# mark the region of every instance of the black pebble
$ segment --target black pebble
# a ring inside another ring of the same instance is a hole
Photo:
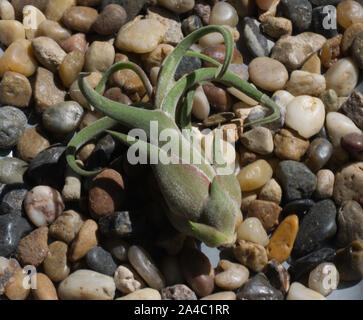
[[[313,205],[301,222],[293,250],[293,255],[296,257],[300,257],[305,255],[320,247],[324,242],[330,239],[335,235],[337,231],[336,216],[337,212],[336,207],[333,201],[329,199],[318,202],[314,205]]]
[[[299,280],[303,275],[307,274],[317,266],[323,262],[333,262],[335,255],[335,250],[331,248],[322,248],[318,250],[311,253],[292,262],[288,270],[293,282],[294,281]]]

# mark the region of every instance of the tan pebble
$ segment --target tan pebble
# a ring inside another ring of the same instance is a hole
[[[358,202],[363,206],[363,162],[357,162],[353,163],[348,163],[344,166],[337,172],[335,176],[334,193],[334,199],[337,204],[341,204],[347,200],[354,200]]]
[[[348,0],[350,1],[343,1],[338,4],[337,9],[337,18],[338,24],[344,28],[348,28],[351,25],[355,23],[362,23],[363,21],[363,6],[359,3],[361,2],[354,1]]]
[[[37,8],[31,5],[25,5],[23,9],[23,23],[25,31],[26,37],[26,38],[30,40],[36,37],[37,31],[41,23],[46,20],[46,18],[44,14]]]
[[[84,257],[90,249],[98,245],[98,237],[97,235],[98,227],[97,223],[93,220],[90,219],[85,221],[76,237],[71,246],[70,251],[70,255],[69,257],[70,261],[74,262]]]
[[[321,75],[316,73],[312,73],[304,71],[296,70],[291,73],[289,81],[286,84],[286,90],[295,96],[307,95],[314,96],[318,96],[324,92],[326,88],[326,82],[325,77]]]
[[[77,160],[79,160],[85,163],[92,153],[94,151],[95,147],[95,143],[91,142],[89,143],[88,143],[82,147],[81,147],[76,156]]]
[[[282,197],[282,190],[280,186],[275,179],[271,179],[270,181],[266,183],[259,193],[258,198],[260,200],[271,201],[277,203],[275,204],[280,204]]]
[[[249,72],[251,81],[257,86],[265,90],[271,91],[275,91],[284,88],[285,84],[288,79],[288,73],[284,65],[280,62],[274,59],[266,57],[258,57],[251,61],[248,67]]]
[[[141,58],[145,66],[146,70],[150,72],[150,70],[154,67],[161,67],[162,64],[164,60],[174,49],[174,47],[168,44],[161,43],[154,50],[148,53],[142,55]]]
[[[115,295],[116,288],[112,277],[90,270],[81,269],[76,271],[71,274],[64,280],[59,284],[58,289],[58,295],[61,300],[113,300]]]
[[[49,1],[49,3],[45,12],[47,19],[56,21],[60,21],[65,11],[72,6],[76,6],[77,2],[76,0],[51,0],[53,1]]]
[[[37,59],[44,67],[53,72],[56,72],[66,55],[65,51],[57,44],[57,42],[50,38],[41,36],[36,38],[32,40],[32,46],[34,54]]]
[[[22,13],[24,6],[30,4],[38,8],[40,11],[45,12],[46,8],[48,4],[49,0],[11,0],[11,3],[14,8],[15,12],[15,15],[16,19],[20,21],[22,17]]]
[[[261,27],[264,33],[265,33],[271,37],[277,39],[285,35],[291,35],[292,31],[292,25],[291,21],[285,18],[279,17],[270,16],[266,16],[261,22]]]
[[[46,274],[51,280],[55,282],[59,282],[63,280],[68,276],[70,272],[70,268],[67,260],[68,246],[63,242],[59,241],[55,241],[49,245],[49,251],[43,263],[43,267]]]
[[[242,191],[252,191],[260,188],[266,184],[272,177],[273,172],[271,166],[264,160],[258,160],[243,168],[238,175],[237,178],[239,181]]]
[[[158,21],[151,19],[146,19],[142,20],[138,17],[123,26],[120,30],[117,36],[115,44],[118,49],[130,52],[139,53],[145,53],[153,51],[162,40],[164,37],[167,30],[167,27]]]
[[[245,219],[238,228],[237,231],[237,239],[239,240],[243,240],[248,241],[262,245],[264,247],[269,243],[269,239],[267,234],[259,219],[254,217],[250,217],[250,218]]]
[[[217,286],[225,290],[235,290],[242,286],[248,279],[249,275],[249,272],[247,268],[237,263],[233,263],[227,260],[220,260],[216,268],[215,283]]]
[[[9,105],[19,107],[27,107],[30,102],[32,94],[32,88],[30,83],[28,79],[22,74],[10,71],[7,71],[4,75],[1,82],[0,91],[0,102],[4,105]]]
[[[202,298],[199,300],[237,300],[237,298],[236,294],[232,291],[223,291],[221,292],[215,293]]]
[[[30,293],[30,286],[30,282],[28,286],[24,286],[24,283],[28,284],[29,280],[26,277],[28,276],[26,272],[23,271],[23,269],[19,269],[14,275],[8,282],[5,288],[5,293],[6,297],[10,300],[26,300]]]
[[[17,146],[17,151],[20,157],[27,162],[31,162],[40,152],[44,150],[50,146],[49,140],[43,134],[39,127],[33,127],[25,130],[22,136],[19,138]]]
[[[35,72],[37,67],[37,63],[34,57],[33,52],[30,41],[25,39],[20,39],[15,41],[8,47],[4,53],[0,58],[0,77],[2,77],[6,71],[12,71],[20,73],[27,77],[32,76]]]
[[[40,265],[44,260],[48,253],[48,247],[47,243],[48,239],[48,227],[40,227],[31,232],[31,233],[22,239],[21,239],[17,248],[17,255],[19,258],[20,263],[24,266],[28,265],[32,265],[36,267]]]
[[[321,74],[321,61],[317,53],[316,53],[310,57],[303,65],[301,70],[304,71],[308,72],[313,73]]]
[[[62,85],[60,80],[56,76],[55,74],[48,70],[42,67],[38,67],[36,76],[35,80],[34,91],[35,108],[38,113],[42,113],[48,108],[53,105],[64,101],[67,93]]]
[[[50,20],[44,20],[39,26],[37,30],[37,37],[42,36],[48,37],[54,40],[59,44],[60,44],[64,41],[65,41],[71,37],[71,32],[59,24],[58,22]],[[64,48],[62,49],[66,51]]]
[[[120,292],[127,294],[134,292],[144,287],[144,285],[143,281],[138,281],[138,279],[135,279],[135,274],[136,274],[135,270],[129,268],[125,266],[119,266],[116,271],[114,275],[114,279],[116,287]]]
[[[8,1],[5,0],[0,3],[0,16],[1,20],[15,20],[15,12],[12,4]]]
[[[299,161],[304,154],[305,154],[309,147],[310,143],[295,132],[291,130],[283,129],[274,136],[274,152],[277,157],[283,160],[292,160]]]
[[[274,202],[259,200],[253,200],[249,206],[248,211],[248,217],[254,217],[259,218],[261,222],[266,231],[269,232],[273,230],[277,226],[279,222],[279,216],[282,210],[283,209]]]
[[[338,95],[342,97],[349,96],[356,86],[358,82],[359,76],[359,70],[357,64],[352,58],[348,57],[339,60],[330,67],[325,75],[326,81],[327,89],[331,89],[335,90]]]
[[[68,53],[66,57],[65,57],[60,65],[58,70],[60,78],[62,81],[63,85],[68,89],[77,78],[79,74],[82,70],[85,62],[85,58],[83,54],[79,51],[73,51],[69,53]]]
[[[250,269],[255,272],[260,272],[264,269],[267,264],[268,260],[266,251],[264,247],[258,244],[253,243],[242,240],[238,240],[233,250],[235,258],[243,265],[244,265]]]
[[[75,80],[72,84],[69,90],[69,93],[72,99],[79,103],[82,107],[87,108],[89,108],[88,102],[81,92],[78,85],[78,80]],[[94,90],[102,78],[102,74],[98,72],[93,72],[88,75],[85,79],[88,83]],[[103,87],[100,93],[103,94],[104,90],[104,88]]]
[[[156,290],[151,288],[144,288],[131,293],[124,296],[120,298],[115,299],[118,300],[161,300],[161,296],[159,292],[159,291]]]
[[[85,58],[85,71],[91,72],[95,72],[97,71],[102,73],[106,71],[114,62],[115,58],[115,50],[112,44],[106,42],[98,41],[94,41],[88,49]]]
[[[13,20],[0,20],[0,42],[7,47],[11,44],[17,40],[21,39],[25,39],[25,31],[23,26],[19,21]]]
[[[4,295],[5,288],[8,282],[17,271],[20,267],[20,266],[17,260],[12,258],[8,259],[4,257],[0,257],[0,295]]]
[[[334,184],[335,178],[334,173],[330,170],[326,169],[322,169],[317,172],[317,186],[315,192],[315,196],[319,199],[324,199],[332,197],[334,188]]]
[[[52,282],[45,274],[41,273],[37,273],[36,276],[36,288],[32,289],[31,291],[33,296],[35,300],[58,300],[58,298],[56,290]]]
[[[298,232],[299,226],[299,221],[297,215],[290,215],[282,221],[276,230],[273,234],[267,247],[267,251],[269,260],[273,259],[281,263],[287,260],[291,252]]]
[[[363,23],[357,23],[353,24],[345,30],[341,43],[341,50],[344,55],[349,55],[349,52],[357,35],[361,32],[363,31]]]
[[[84,222],[84,217],[80,214],[73,210],[67,210],[62,213],[49,227],[49,232],[51,236],[64,242],[68,244],[72,242],[78,233],[80,229]]]
[[[288,70],[291,71],[295,70],[301,67],[306,60],[312,55],[321,49],[326,40],[324,36],[314,33],[310,32],[305,32],[299,34],[295,36],[289,36],[281,37],[276,43],[272,50],[271,57],[283,63]]]

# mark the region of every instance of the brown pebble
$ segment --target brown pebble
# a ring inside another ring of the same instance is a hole
[[[68,53],[77,50],[84,54],[85,54],[88,48],[88,42],[86,41],[86,37],[84,33],[78,33],[73,35],[69,38],[68,39],[61,42],[61,47]]]
[[[188,284],[192,289],[198,296],[203,297],[208,295],[212,293],[214,289],[214,271],[210,262],[207,256],[199,250],[195,248],[187,248],[185,247],[182,251],[180,257],[180,262],[182,270],[183,275],[186,280]]]
[[[59,241],[55,241],[49,245],[49,251],[43,263],[43,267],[46,274],[51,280],[55,282],[59,282],[65,279],[69,275],[70,271],[70,267],[67,260],[68,247],[66,243]]]
[[[97,235],[98,227],[97,223],[93,220],[89,219],[84,222],[77,236],[71,245],[70,254],[69,258],[71,262],[75,262],[83,258],[88,252],[92,248],[98,245],[98,239]]]
[[[62,213],[51,225],[49,228],[49,233],[51,236],[68,244],[72,242],[75,238],[78,233],[84,222],[83,216],[73,210],[67,210]]]
[[[299,221],[297,215],[290,215],[283,220],[273,234],[267,247],[267,251],[269,260],[273,259],[281,263],[287,260],[291,252],[298,232],[299,226]]]
[[[109,99],[123,104],[130,105],[132,102],[128,96],[124,94],[123,94],[121,89],[117,87],[113,87],[113,88],[108,89],[104,94],[105,97]]]
[[[33,127],[25,130],[21,137],[19,138],[17,146],[17,150],[19,157],[26,161],[30,162],[42,151],[49,147],[50,145],[49,141],[42,132],[39,127]]]
[[[40,227],[31,232],[31,233],[22,239],[21,239],[17,248],[17,254],[20,263],[24,266],[28,265],[32,265],[36,267],[40,265],[44,260],[48,253],[48,247],[47,243],[48,239],[48,227]]]
[[[345,135],[341,140],[341,146],[346,150],[347,150],[352,157],[359,161],[363,161],[363,134],[353,133],[352,133]]]
[[[231,108],[233,103],[233,100],[230,94],[225,90],[219,87],[210,85],[203,85],[203,90],[212,108],[217,112],[226,112],[230,111]]]
[[[308,149],[310,144],[308,140],[306,140],[296,133],[286,129],[282,129],[281,131],[274,136],[274,149],[275,155],[279,158],[283,160],[291,160],[300,161],[301,157],[305,154]]]
[[[97,10],[93,8],[82,6],[72,6],[65,11],[63,15],[62,20],[63,24],[68,28],[79,32],[88,33],[91,29],[93,23],[97,20],[98,14]]]
[[[95,21],[92,26],[92,29],[96,32],[101,35],[110,35],[114,34],[119,31],[119,30],[125,23],[127,19],[127,14],[124,8],[117,4],[109,4],[104,8]]]
[[[282,210],[282,208],[273,202],[261,200],[255,200],[250,203],[248,209],[248,213],[247,217],[254,217],[259,218],[261,222],[266,231],[269,232],[273,230],[277,226],[279,222],[279,216]]]
[[[45,274],[41,273],[37,273],[36,276],[36,288],[32,289],[32,294],[34,299],[37,300],[58,300],[58,298],[56,290],[52,282]]]
[[[341,54],[341,47],[342,35],[339,35],[335,37],[327,40],[322,47],[320,55],[321,61],[324,67],[326,68],[330,68],[339,58]]]
[[[225,59],[226,48],[225,45],[219,45],[217,46],[212,46],[204,48],[201,53],[206,55],[219,62],[219,63],[223,63]],[[235,47],[234,49],[231,64],[241,64],[243,63],[243,59],[241,54]],[[209,62],[203,61],[205,67],[216,67],[216,65]]]
[[[118,210],[121,209],[124,203],[125,195],[123,178],[118,172],[112,169],[105,169],[92,180],[92,185],[89,192],[89,207],[90,213],[93,218],[97,219],[101,217],[109,215]]]

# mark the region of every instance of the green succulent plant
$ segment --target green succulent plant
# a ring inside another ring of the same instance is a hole
[[[95,175],[100,171],[86,171],[79,167],[75,160],[75,153],[84,144],[98,134],[106,132],[127,145],[138,143],[149,156],[162,156],[171,158],[173,163],[165,164],[161,162],[151,165],[162,194],[168,208],[167,215],[173,226],[180,232],[198,239],[211,247],[232,244],[235,238],[235,228],[241,205],[241,189],[234,173],[221,175],[217,169],[227,166],[222,154],[220,141],[221,135],[218,130],[214,137],[213,148],[214,162],[208,161],[201,150],[196,151],[193,134],[188,135],[181,129],[191,129],[191,113],[196,86],[208,81],[217,82],[239,90],[271,109],[271,115],[265,118],[250,124],[261,124],[271,122],[280,117],[279,107],[267,96],[236,75],[228,71],[232,58],[234,43],[231,33],[224,27],[211,25],[197,30],[185,37],[165,60],[159,74],[155,94],[147,76],[141,68],[132,62],[123,62],[113,65],[106,72],[94,91],[84,78],[88,75],[82,72],[79,77],[79,87],[90,106],[106,116],[80,131],[69,143],[66,156],[69,166],[77,173],[88,176]],[[121,69],[131,69],[140,77],[152,104],[141,104],[125,105],[108,99],[99,93],[111,75]],[[199,38],[211,32],[218,32],[223,35],[226,48],[225,62],[221,64],[207,56],[188,50]],[[179,63],[184,55],[195,56],[214,64],[216,68],[203,68],[190,73],[175,82],[174,75]],[[175,152],[163,149],[165,143],[150,140],[150,121],[157,121],[159,133],[167,128],[178,143]],[[130,137],[126,133],[109,130],[119,124],[129,128],[141,128],[147,135],[147,141]],[[180,147],[185,145],[193,156],[193,161],[184,157]]]

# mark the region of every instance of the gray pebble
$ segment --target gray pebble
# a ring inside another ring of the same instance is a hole
[[[0,182],[6,184],[20,184],[24,183],[24,174],[28,167],[28,163],[20,159],[12,157],[8,157],[6,158],[0,159]]]
[[[89,250],[86,256],[86,262],[89,268],[97,272],[111,276],[113,276],[117,268],[117,264],[114,261],[111,254],[102,248],[97,246],[98,247],[94,247]]]
[[[46,129],[51,132],[57,135],[63,136],[73,132],[78,126],[82,118],[84,112],[82,107],[78,103],[74,101],[68,101],[64,102],[58,103],[48,108],[43,112],[42,117],[43,124]]]
[[[258,57],[269,56],[272,49],[274,45],[274,42],[266,38],[261,32],[259,27],[261,22],[256,21],[258,20],[247,17],[244,20],[243,36],[246,42],[245,43],[250,52],[254,57]]]
[[[6,106],[8,107],[0,107],[0,149],[5,149],[10,148],[16,145],[18,140],[25,130],[27,123],[27,119],[24,113],[20,110],[14,107]]]

